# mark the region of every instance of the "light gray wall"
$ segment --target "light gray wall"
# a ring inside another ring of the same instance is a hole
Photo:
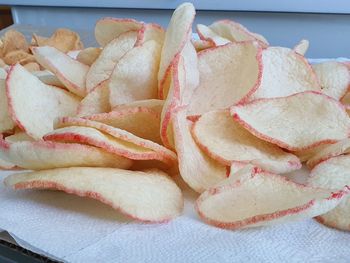
[[[273,45],[279,45],[289,47],[293,47],[300,39],[305,38],[310,41],[310,48],[307,54],[308,57],[315,58],[350,57],[350,15],[346,14],[322,14],[300,13],[264,12],[205,11],[198,10],[195,23],[209,24],[215,20],[228,18],[240,22],[251,30],[263,34],[269,41]],[[155,22],[165,26],[167,25],[173,10],[137,9],[117,9],[95,8],[75,8],[53,7],[31,7],[17,6],[13,8],[14,19],[17,23],[30,24],[37,26],[62,27],[69,27],[75,29],[83,29],[92,31],[95,23],[98,19],[105,16],[120,17],[129,17],[148,22]]]

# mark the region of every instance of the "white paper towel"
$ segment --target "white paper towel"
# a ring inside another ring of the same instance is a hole
[[[236,231],[223,230],[207,225],[199,220],[194,212],[193,205],[195,194],[187,193],[184,215],[166,224],[141,224],[121,217],[118,212],[96,201],[65,194],[60,192],[23,190],[15,191],[3,187],[3,178],[11,172],[0,172],[0,228],[8,231],[20,245],[31,250],[65,262],[222,262],[349,262],[350,252],[350,234],[324,227],[312,219],[298,222],[294,222],[281,225]]]

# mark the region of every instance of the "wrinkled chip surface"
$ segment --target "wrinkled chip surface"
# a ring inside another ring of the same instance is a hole
[[[122,213],[134,219],[141,221],[158,223],[168,221],[177,216],[183,211],[183,199],[181,191],[173,181],[164,173],[158,170],[152,170],[144,172],[140,172],[109,168],[91,168],[75,167],[73,168],[65,168],[18,174],[11,175],[5,179],[5,184],[16,189],[46,189],[59,190],[80,196],[92,198],[111,206]]]
[[[301,150],[314,147],[315,146],[339,141],[348,137],[350,129],[350,120],[343,106],[337,101],[327,96],[317,92],[307,91],[285,97],[269,99],[261,99],[231,107],[231,113],[236,121],[258,138],[274,143],[283,148],[293,151]]]

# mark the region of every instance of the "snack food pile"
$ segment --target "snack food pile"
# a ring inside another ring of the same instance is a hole
[[[104,18],[98,21],[95,28],[95,37],[100,46],[84,48],[78,34],[67,29],[59,29],[49,38],[34,35],[29,45],[21,32],[9,31],[1,38],[0,47],[1,64],[0,73],[0,168],[17,170],[34,170],[10,175],[4,181],[7,186],[16,189],[51,189],[96,199],[137,220],[154,223],[166,222],[182,214],[184,204],[183,191],[188,187],[198,193],[195,209],[202,220],[214,226],[231,229],[260,226],[315,217],[321,224],[344,230],[350,230],[350,154],[350,119],[348,114],[350,73],[348,64],[333,61],[310,65],[304,55],[308,48],[309,42],[304,39],[293,48],[270,46],[265,38],[230,20],[217,21],[208,26],[200,24],[196,27],[200,39],[192,39],[192,26],[195,16],[194,5],[185,2],[176,9],[167,28],[130,19]],[[303,162],[310,172],[307,184],[303,185],[286,179],[285,174],[302,169]]]

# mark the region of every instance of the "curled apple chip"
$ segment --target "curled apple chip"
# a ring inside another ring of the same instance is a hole
[[[189,115],[199,115],[211,110],[224,109],[243,100],[252,94],[260,84],[262,67],[261,62],[261,50],[255,42],[238,42],[236,43],[231,43],[218,47],[205,50],[198,54],[199,84],[192,97],[189,109]]]
[[[102,49],[100,48],[93,47],[89,47],[79,52],[76,59],[80,62],[86,65],[90,66],[94,63],[101,53]]]
[[[194,190],[200,193],[227,177],[226,176],[226,167],[207,156],[197,145],[191,135],[190,128],[191,123],[186,119],[186,106],[181,108],[177,108],[173,113],[172,122],[173,123],[175,147],[178,157],[180,175],[187,184]]]
[[[137,31],[143,28],[143,23],[132,19],[116,18],[106,17],[101,19],[96,23],[95,30],[95,37],[97,41],[102,47],[106,46],[109,42],[118,37],[122,34],[129,31]]]
[[[125,145],[126,149],[133,148],[137,151],[142,152],[148,152],[145,156],[146,159],[153,159],[160,160],[167,164],[172,165],[177,164],[177,157],[175,153],[164,147],[156,143],[139,137],[129,132],[98,122],[80,118],[68,117],[64,117],[58,119],[56,123],[56,128],[61,128],[73,126],[84,127],[89,128],[93,128],[93,130],[88,130],[92,133],[89,134],[97,134],[97,130],[103,134],[96,135],[103,140],[107,139],[109,142],[109,138],[113,144],[115,141],[118,145]],[[49,138],[47,134],[44,139],[57,140],[61,140],[58,134],[62,131],[55,130]],[[87,140],[91,138],[90,142],[94,142],[96,137],[92,136],[85,136]],[[65,136],[62,136],[62,140],[66,141]],[[77,138],[72,138],[75,140],[79,140],[78,136]],[[130,152],[125,151],[126,155]]]
[[[330,61],[312,65],[313,68],[319,80],[321,87],[323,93],[332,97],[339,100],[346,94],[350,87],[350,72],[345,64],[339,62],[333,61]]]
[[[327,212],[336,207],[347,194],[347,190],[339,190],[335,192],[326,189],[307,187],[288,180],[281,176],[261,171],[260,169],[244,169],[244,168],[235,173],[234,179],[230,177],[202,193],[196,202],[196,209],[200,217],[206,222],[217,227],[231,229],[236,229],[275,224],[295,220],[300,220],[313,217]]]
[[[59,190],[71,194],[95,199],[110,206],[124,214],[136,220],[155,223],[166,222],[181,214],[184,204],[183,197],[181,191],[175,183],[164,173],[158,170],[149,170],[144,172],[123,170],[112,168],[100,168],[74,167],[48,170],[10,175],[5,180],[5,185],[13,187],[15,189],[46,189]]]
[[[274,143],[281,147],[292,151],[296,151],[311,148],[322,144],[333,143],[348,137],[350,129],[350,119],[347,114],[344,107],[337,101],[330,97],[320,93],[312,91],[298,93],[287,97],[267,99],[258,99],[245,104],[236,105],[231,107],[231,113],[234,119],[255,136],[263,140]]]
[[[298,44],[294,46],[293,50],[297,53],[303,56],[304,56],[307,51],[309,47],[309,41],[304,39],[302,39]]]
[[[331,158],[317,165],[311,172],[308,182],[308,184],[314,187],[320,187],[330,189],[341,189],[345,186],[350,187],[350,155],[344,155]],[[336,228],[342,230],[350,231],[350,199],[347,195],[341,203],[332,210],[327,213],[317,216],[316,220],[325,225],[331,227]]]
[[[231,42],[231,41],[227,39],[222,37],[217,34],[211,29],[205,25],[201,24],[198,24],[197,27],[197,31],[200,38],[200,39],[205,40],[211,42],[216,46],[224,45]]]
[[[203,114],[195,123],[192,129],[192,133],[195,140],[201,149],[211,157],[224,165],[230,166],[233,162],[244,163],[250,163],[258,166],[267,171],[278,173],[287,173],[301,168],[301,164],[299,160],[295,155],[285,152],[277,146],[262,140],[254,136],[239,124],[233,120],[228,110],[213,111]]]
[[[15,126],[15,122],[13,121],[9,112],[8,101],[8,99],[6,95],[6,85],[5,80],[6,76],[2,76],[5,78],[0,78],[0,133],[1,133],[12,130]]]
[[[192,24],[194,20],[195,14],[195,9],[192,3],[184,3],[177,7],[172,16],[166,31],[164,42],[161,53],[161,56],[158,74],[158,84],[159,88],[158,95],[160,99],[164,99],[167,97],[170,80],[170,73],[173,62],[176,56],[182,51],[186,44],[190,41],[192,32]]]
[[[135,47],[121,58],[116,65],[112,73],[109,81],[110,99],[110,104],[112,108],[119,104],[123,104],[137,100],[156,99],[158,91],[157,80],[157,74],[159,67],[160,53],[161,47],[155,40],[149,40],[143,44]]]
[[[17,63],[26,64],[22,62],[35,62],[34,56],[23,50],[15,50],[10,52],[9,52],[5,55],[3,59],[6,64],[9,65],[15,64]]]
[[[83,48],[83,45],[80,39],[80,36],[75,32],[65,28],[59,28],[48,38],[39,36],[35,34],[33,34],[33,44],[36,46],[50,46],[55,48],[65,53],[66,53],[73,50],[79,50]]]
[[[55,48],[46,46],[44,47],[35,47],[31,49],[38,63],[45,68],[55,74],[58,79],[65,85],[68,90],[77,95],[82,97],[86,95],[85,81],[86,77],[89,67],[86,65],[72,58]]]
[[[197,52],[199,52],[209,48],[215,47],[215,43],[214,45],[211,41],[203,40],[192,40],[192,43]]]
[[[220,36],[227,39],[232,42],[251,41],[258,41],[261,46],[264,47],[268,46],[269,44],[265,38],[262,35],[255,33],[250,32],[249,30],[242,25],[238,23],[231,20],[219,20],[210,25],[209,28],[210,29]]]
[[[102,82],[89,92],[84,99],[82,99],[78,107],[77,112],[77,116],[86,116],[94,114],[101,113],[109,112],[111,108],[109,102],[109,93],[108,80]]]
[[[292,153],[298,157],[301,162],[305,162],[309,160],[319,152],[321,151],[330,145],[330,144],[322,144],[320,145],[306,149],[301,150],[297,151],[292,151]],[[334,143],[330,143],[332,144]]]
[[[48,85],[55,86],[63,88],[65,88],[65,86],[54,74],[47,70],[44,70],[40,71],[35,71],[31,73],[36,76],[38,78],[44,83]]]
[[[15,30],[8,30],[1,38],[0,53],[1,57],[12,51],[18,50],[22,50],[26,52],[28,51],[28,44],[25,37],[22,33]]]
[[[27,71],[21,66],[21,65],[17,64],[10,68],[6,82],[6,90],[10,114],[17,125],[29,135],[35,139],[40,139],[45,134],[53,130],[53,122],[56,117],[76,115],[75,114],[79,101],[77,97],[62,89],[44,84],[36,77]]]
[[[101,52],[101,53],[95,61],[91,66],[86,76],[86,86],[87,92],[89,92],[98,85],[102,82],[108,79],[112,73],[114,68],[119,60],[128,52],[133,48],[136,42],[137,38],[137,32],[133,31],[129,31],[122,34],[115,39],[108,43]]]
[[[98,148],[86,145],[38,141],[33,142],[31,141],[21,141],[9,143],[5,141],[0,141],[0,158],[6,161],[10,162],[19,167],[26,169],[30,169],[37,170],[64,167],[83,166],[96,167],[108,167],[127,168],[131,166],[132,161],[124,157],[109,153]]]
[[[330,158],[335,157],[341,155],[350,153],[350,139],[348,138],[345,139],[333,144],[327,145],[322,149],[317,152],[314,156],[308,160],[307,165],[310,169],[311,169],[318,164]]]
[[[303,56],[288,48],[276,47],[270,47],[262,51],[262,77],[260,85],[252,95],[250,99],[281,97],[288,96],[296,93],[311,90],[318,91],[322,90],[317,78],[311,66]]]
[[[154,40],[155,41],[159,44],[162,45],[164,41],[165,35],[165,30],[159,25],[154,23],[150,23],[148,24],[144,24],[142,28],[138,31],[138,39],[136,45],[141,45],[146,42],[150,40]]]
[[[160,116],[161,112],[150,109],[146,107],[130,107],[123,109],[117,109],[108,113],[97,114],[85,117],[85,118],[90,120],[100,122],[121,129],[125,130],[139,137],[156,142],[156,143],[161,144],[160,133]]]

